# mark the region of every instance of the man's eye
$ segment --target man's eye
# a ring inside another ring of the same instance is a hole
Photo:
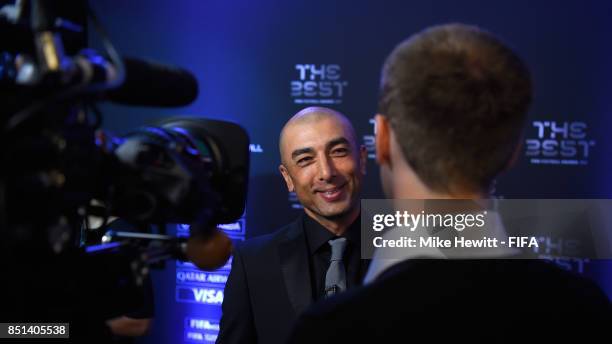
[[[313,159],[310,157],[303,157],[305,158],[300,158],[297,162],[298,165],[304,165],[311,161]]]
[[[332,151],[332,154],[335,156],[343,156],[347,155],[349,151],[348,150],[347,148],[337,148]]]

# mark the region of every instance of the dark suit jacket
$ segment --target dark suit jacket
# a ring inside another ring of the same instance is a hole
[[[232,269],[226,285],[222,309],[223,313],[217,343],[261,343],[265,344],[284,343],[299,314],[313,302],[313,295],[309,269],[307,244],[303,227],[303,220],[300,216],[297,220],[271,234],[249,240],[234,251]]]
[[[428,338],[427,342],[440,342],[442,338],[449,339],[453,342],[496,342],[535,342],[533,338],[540,338],[545,342],[552,342],[550,338],[558,338],[570,333],[596,338],[598,332],[606,332],[609,341],[609,327],[612,323],[611,308],[609,298],[591,281],[560,269],[549,263],[533,260],[420,260],[406,261],[393,266],[381,274],[374,283],[347,292],[318,304],[302,314],[288,343],[389,343],[424,342],[415,339],[422,337]],[[557,326],[551,327],[546,323],[555,321]]]

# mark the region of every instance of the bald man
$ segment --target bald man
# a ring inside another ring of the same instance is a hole
[[[360,192],[366,164],[366,148],[358,145],[354,129],[345,116],[331,109],[319,107],[310,107],[299,112],[288,121],[282,130],[279,139],[279,146],[281,162],[279,169],[290,192],[295,192],[305,212],[293,222],[273,233],[250,240],[235,251],[231,272],[226,286],[218,343],[284,343],[296,319],[303,310],[315,301],[331,297],[359,284],[362,280],[370,262],[360,260]]]

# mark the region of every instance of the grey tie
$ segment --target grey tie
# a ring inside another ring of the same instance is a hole
[[[335,294],[346,290],[346,271],[342,260],[346,246],[346,238],[341,237],[327,241],[331,247],[331,255],[330,264],[325,276],[325,293],[327,297],[329,297]]]

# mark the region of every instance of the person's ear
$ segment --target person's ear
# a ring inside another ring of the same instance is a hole
[[[514,167],[517,163],[520,157],[521,153],[523,149],[523,142],[524,134],[521,134],[521,135],[520,139],[515,148],[510,158],[506,164],[502,172],[505,172],[509,170]]]
[[[390,157],[390,130],[391,130],[389,121],[387,117],[378,113],[375,117],[375,132],[376,154],[376,160],[379,165],[387,165],[391,168],[392,164]]]
[[[281,173],[284,179],[287,186],[288,191],[290,192],[294,192],[295,190],[294,185],[287,169],[287,168],[282,164],[279,165],[279,170]]]

